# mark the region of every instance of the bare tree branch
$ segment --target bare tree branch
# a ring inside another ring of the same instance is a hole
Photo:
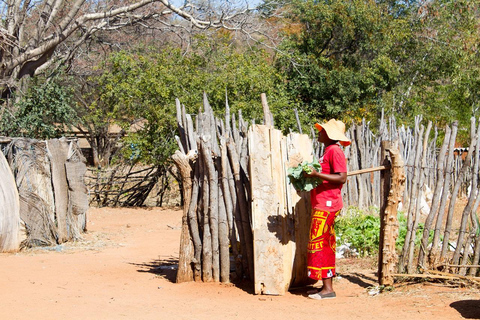
[[[188,23],[189,27],[201,30],[222,28],[232,31],[240,31],[250,35],[257,33],[262,37],[266,36],[254,28],[254,9],[249,7],[247,1],[235,2],[225,2],[219,7],[202,6],[203,2],[195,3],[188,1],[181,7],[177,7],[167,0],[141,0],[137,1],[119,0],[94,1],[90,0],[44,0],[40,1],[22,0],[7,0],[3,2],[4,10],[0,11],[0,89],[4,93],[25,75],[34,75],[45,69],[54,62],[64,62],[74,60],[76,50],[96,33],[100,31],[111,31],[130,26],[139,25],[148,28],[157,28],[153,21],[167,28],[186,28]]]

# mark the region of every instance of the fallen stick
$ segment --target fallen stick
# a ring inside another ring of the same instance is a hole
[[[430,278],[434,279],[455,280],[466,280],[474,282],[480,284],[480,277],[469,277],[457,275],[431,270],[427,271],[429,272],[436,273],[441,273],[439,274],[392,274],[392,276],[397,277],[418,278]]]
[[[457,277],[458,278],[462,279],[471,280],[476,282],[480,282],[480,277],[470,277],[459,275],[449,273],[440,271],[432,270],[427,270],[426,272],[440,275]]]

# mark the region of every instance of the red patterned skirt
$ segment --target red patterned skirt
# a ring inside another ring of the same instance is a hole
[[[308,262],[307,266],[308,270],[308,276],[313,279],[318,280],[335,276],[335,265],[336,239],[334,227],[335,218],[340,211],[335,212],[331,212],[314,209],[312,215],[309,241],[308,246]]]

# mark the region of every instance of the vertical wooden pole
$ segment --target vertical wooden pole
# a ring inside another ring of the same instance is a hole
[[[182,227],[180,243],[179,265],[176,279],[177,283],[188,282],[193,281],[194,277],[193,270],[191,264],[194,257],[194,248],[192,238],[191,239],[188,223],[188,211],[191,199],[192,187],[191,173],[192,169],[186,156],[178,150],[171,157],[179,170],[182,178],[184,199],[184,211],[182,219]]]
[[[385,211],[387,203],[388,194],[390,190],[391,178],[391,172],[392,168],[381,171],[380,180],[380,234],[379,238],[378,271],[378,276],[380,280],[383,273],[383,251],[385,232]],[[391,145],[391,141],[381,141],[381,165],[386,166],[391,166],[390,161],[387,157],[389,149]]]
[[[425,264],[427,252],[428,244],[428,240],[433,222],[438,212],[441,200],[443,185],[444,187],[445,178],[444,174],[445,170],[445,157],[447,152],[447,148],[450,138],[451,130],[448,124],[445,128],[445,137],[439,152],[436,161],[437,165],[436,180],[435,185],[434,194],[431,205],[429,214],[425,220],[424,226],[424,230],[421,242],[418,261],[418,267],[425,268]],[[437,245],[435,242],[432,242],[432,246],[430,250]]]
[[[200,189],[200,177],[199,173],[200,169],[199,161],[196,161],[195,166],[193,183],[190,204],[188,205],[188,213],[187,213],[191,236],[193,242],[194,248],[193,270],[194,274],[194,281],[201,281],[201,263],[202,243],[200,235],[198,222],[197,215],[197,206],[199,202],[198,198]],[[185,203],[184,206],[187,206]]]
[[[65,166],[65,163],[67,159],[68,150],[69,146],[67,141],[63,139],[52,139],[47,141],[47,145],[48,155],[50,159],[51,167],[51,176],[54,193],[55,205],[55,213],[56,217],[58,238],[57,242],[62,243],[68,241],[70,238],[68,222],[68,190]]]
[[[268,126],[273,126],[273,122],[272,115],[270,111],[265,93],[261,93],[261,100],[264,113],[264,124]]]
[[[385,210],[383,211],[381,223],[383,232],[381,252],[381,266],[379,266],[379,285],[393,285],[393,278],[392,274],[396,272],[396,267],[398,260],[398,258],[395,247],[396,238],[398,237],[398,223],[397,214],[398,204],[402,196],[405,183],[405,172],[403,160],[397,148],[390,146],[388,150],[389,152],[392,165],[391,166],[390,188],[386,204],[384,206]]]

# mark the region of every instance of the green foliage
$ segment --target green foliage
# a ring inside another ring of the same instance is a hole
[[[186,107],[188,113],[195,115],[203,108],[203,93],[205,92],[215,113],[220,114],[224,112],[227,94],[231,113],[241,112],[245,120],[264,118],[259,94],[266,93],[272,113],[276,114],[278,110],[288,109],[289,102],[284,92],[282,78],[269,61],[269,57],[264,51],[253,48],[246,50],[238,50],[229,43],[229,39],[220,37],[214,41],[199,37],[195,39],[191,51],[184,53],[179,48],[167,47],[160,51],[155,48],[139,48],[136,53],[122,51],[111,55],[99,68],[102,72],[91,80],[97,90],[90,92],[90,106],[82,114],[86,122],[102,126],[114,122],[126,130],[135,120],[143,119],[141,130],[130,134],[124,138],[124,144],[130,147],[123,150],[126,158],[153,163],[165,163],[176,147],[174,137],[176,133],[175,108],[175,97]],[[282,118],[277,124],[281,128],[283,123],[289,125],[295,120],[292,112],[289,117]]]
[[[65,130],[78,123],[79,120],[74,108],[75,104],[73,97],[73,93],[71,89],[62,85],[58,82],[58,78],[53,78],[48,81],[41,79],[35,78],[27,91],[14,106],[12,111],[3,113],[0,126],[2,131],[1,135],[20,137],[18,136],[40,139],[47,139],[60,137],[64,134]]]
[[[283,54],[275,61],[278,68],[285,76],[287,83],[287,93],[299,108],[311,119],[339,118],[349,122],[356,122],[363,118],[375,122],[382,108],[389,114],[396,115],[399,124],[412,125],[416,115],[422,115],[425,120],[432,120],[439,128],[458,119],[460,143],[466,144],[469,139],[469,118],[480,116],[480,56],[478,52],[478,40],[480,34],[478,13],[480,9],[480,3],[465,0],[432,1],[428,2],[410,1],[368,1],[358,0],[346,1],[336,0],[330,1],[296,0],[284,5],[282,9],[286,20],[282,30],[285,36],[280,49]],[[265,1],[264,14],[272,16],[273,10],[280,10],[270,1]]]
[[[469,138],[470,116],[478,117],[480,113],[480,93],[479,89],[480,79],[480,57],[478,53],[478,39],[480,35],[478,27],[479,20],[477,12],[480,8],[478,2],[466,1],[434,1],[427,6],[418,24],[416,53],[409,59],[411,71],[416,73],[410,79],[410,97],[406,100],[405,111],[408,115],[422,114],[426,119],[435,121],[439,126],[451,123],[454,119],[459,121],[459,136],[462,143],[466,143]]]
[[[349,207],[344,215],[336,218],[335,227],[336,233],[342,244],[349,243],[354,248],[363,256],[378,254],[380,229],[380,219],[377,213],[371,213],[365,212],[355,207]],[[399,225],[399,234],[396,241],[396,250],[400,253],[404,245],[405,238],[407,233],[407,220],[403,213],[399,212],[397,217]],[[416,231],[415,242],[415,246],[419,245],[423,236],[424,224],[419,224]],[[430,233],[430,241],[433,237],[433,229]]]
[[[399,222],[399,235],[396,242],[396,246],[398,251],[401,251],[404,245],[405,238],[407,233],[407,219],[403,213],[399,213],[397,217]],[[421,240],[423,236],[424,227],[424,223],[420,223],[417,227],[414,245],[416,246],[420,245]],[[429,237],[429,244],[433,238],[434,230],[430,230]]]
[[[321,184],[322,180],[316,177],[305,177],[303,172],[310,174],[313,172],[311,168],[313,168],[317,171],[321,171],[321,166],[316,158],[314,161],[310,162],[305,161],[299,164],[298,166],[289,168],[287,172],[289,180],[297,191],[310,191],[316,187]]]
[[[337,236],[340,237],[341,244],[348,243],[359,252],[360,256],[366,256],[378,253],[380,228],[380,221],[378,215],[367,214],[354,207],[350,207],[344,216],[337,217],[335,223],[335,228]]]
[[[386,13],[387,6],[371,1],[292,1],[289,19],[296,28],[287,29],[288,40],[282,44],[282,49],[290,54],[279,59],[277,65],[284,71],[288,81],[288,90],[314,118],[338,118],[361,117],[370,114],[376,114],[379,99],[395,85],[399,67],[389,54],[394,42],[405,35],[393,33],[394,23],[399,23]]]

